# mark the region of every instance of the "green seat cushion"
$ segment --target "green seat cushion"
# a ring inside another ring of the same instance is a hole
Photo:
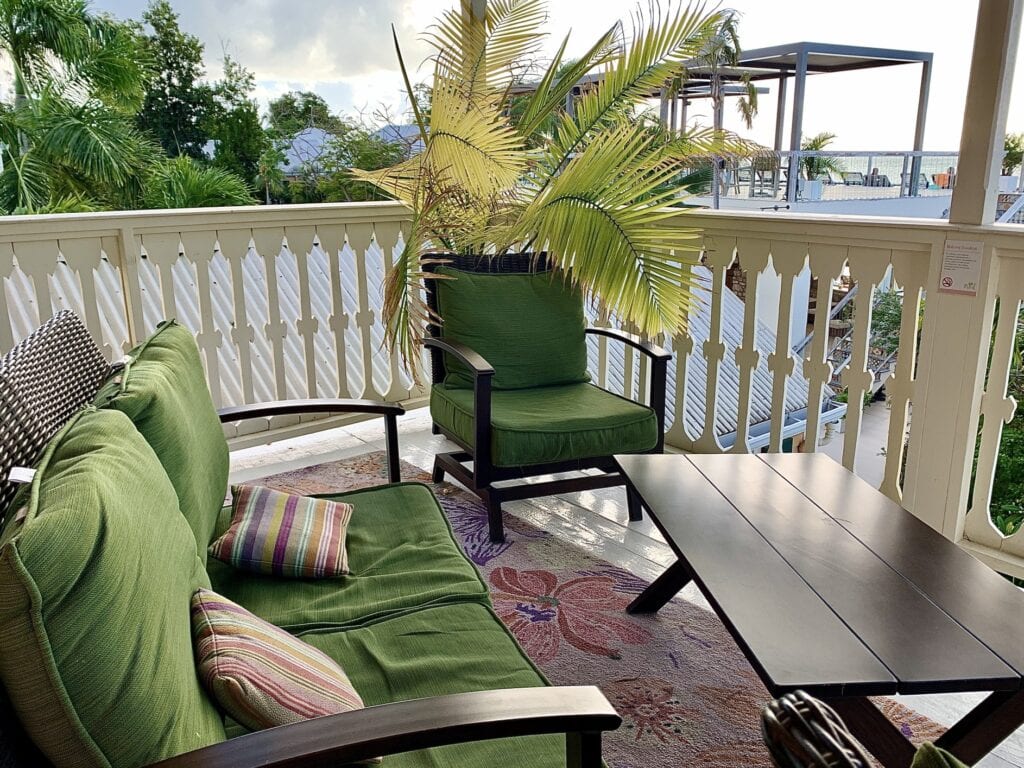
[[[56,766],[105,766],[133,768],[224,740],[223,722],[202,688],[195,670],[190,629],[191,594],[209,582],[195,553],[193,534],[179,513],[176,494],[152,449],[121,412],[89,409],[76,416],[53,440],[42,457],[28,495],[25,517],[12,519],[0,557],[0,673],[25,729]]]
[[[206,563],[215,590],[271,623],[295,632],[313,628],[358,625],[385,616],[428,605],[462,600],[487,601],[487,587],[454,539],[445,515],[428,487],[417,483],[403,483],[326,497],[353,505],[353,511],[346,538],[350,575],[337,579],[286,579],[243,572],[212,558]],[[223,525],[231,518],[228,508]]]
[[[509,390],[589,381],[582,292],[552,272],[508,274],[479,274],[442,267],[436,271],[447,278],[434,280],[439,312],[443,320],[442,337],[464,343],[484,358],[496,371],[491,383],[494,389]],[[473,388],[472,374],[460,363],[446,355],[446,384],[451,387]]]
[[[465,603],[423,609],[361,628],[331,632],[303,633],[302,639],[322,651],[342,665],[367,706],[427,697],[498,688],[540,687],[548,684],[541,673],[536,669],[492,611],[485,605]],[[457,745],[386,756],[383,764],[392,768],[477,768],[506,765],[536,768],[565,768],[565,740],[563,735],[544,735]]]
[[[654,448],[658,439],[657,419],[653,410],[586,383],[524,390],[492,392],[492,461],[495,466],[512,467],[646,451]],[[473,391],[434,384],[431,391],[430,410],[434,422],[448,429],[470,446],[474,445]]]
[[[206,562],[208,546],[226,494],[229,466],[228,448],[210,393],[192,331],[168,320],[146,341],[131,352],[127,366],[102,388],[97,397],[98,406],[119,410],[128,416],[156,452],[177,494],[181,511],[192,529],[200,559]]]

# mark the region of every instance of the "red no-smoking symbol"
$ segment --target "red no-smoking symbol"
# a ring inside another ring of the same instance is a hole
[[[953,286],[953,279],[947,276],[943,277],[941,282],[943,287],[949,288]]]

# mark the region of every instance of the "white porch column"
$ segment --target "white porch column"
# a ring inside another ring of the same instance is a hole
[[[962,538],[991,330],[996,281],[998,274],[998,256],[990,245],[986,247],[977,297],[938,292],[944,239],[935,241],[929,275],[921,357],[913,399],[913,423],[904,491],[904,505],[927,523],[955,542]],[[992,223],[994,216],[995,193],[1024,0],[980,0],[957,180],[954,191],[951,215],[952,224],[975,225]],[[972,240],[970,231],[950,234],[950,239]]]

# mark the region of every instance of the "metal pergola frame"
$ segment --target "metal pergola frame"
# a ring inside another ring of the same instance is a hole
[[[687,78],[683,87],[675,94],[661,93],[663,123],[672,128],[684,126],[689,102],[703,96],[694,92],[698,88],[707,86],[713,76],[727,83],[774,81],[778,83],[778,103],[776,116],[774,150],[779,153],[783,148],[788,82],[794,79],[794,89],[789,148],[790,153],[799,153],[803,136],[803,119],[807,77],[813,75],[920,63],[922,67],[913,146],[915,153],[922,150],[926,123],[933,55],[927,52],[810,42],[806,41],[743,51],[736,66],[719,68],[713,74],[707,67],[685,67]],[[795,154],[789,154],[787,180],[787,199],[795,199],[799,157]],[[912,186],[916,186],[920,171],[920,156],[915,156],[911,172]]]

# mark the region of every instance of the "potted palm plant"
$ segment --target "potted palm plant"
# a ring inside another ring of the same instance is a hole
[[[823,188],[824,180],[830,178],[832,173],[841,173],[843,169],[841,162],[835,157],[814,154],[800,158],[807,181],[806,184],[805,197],[812,200],[819,200],[823,195]],[[836,134],[826,131],[804,139],[801,143],[801,151],[815,153],[823,151],[836,138]]]
[[[729,16],[700,6],[664,8],[636,18],[628,40],[619,24],[606,31],[576,62],[566,62],[567,38],[530,88],[521,87],[540,51],[546,14],[542,0],[489,0],[484,18],[475,18],[469,2],[444,13],[426,36],[434,50],[429,108],[420,108],[396,37],[399,61],[425,148],[422,152],[388,169],[352,172],[408,205],[412,212],[410,232],[386,282],[384,308],[388,344],[399,349],[412,366],[430,314],[421,296],[424,263],[444,253],[491,254],[545,251],[549,262],[599,298],[619,317],[646,333],[677,332],[685,328],[696,282],[690,267],[696,262],[700,241],[697,231],[666,221],[681,211],[666,207],[681,195],[675,181],[688,170],[717,157],[751,153],[752,145],[709,128],[678,135],[636,117],[641,106],[682,71],[684,63],[700,53]],[[580,79],[597,72],[597,86],[586,89],[565,109]]]

